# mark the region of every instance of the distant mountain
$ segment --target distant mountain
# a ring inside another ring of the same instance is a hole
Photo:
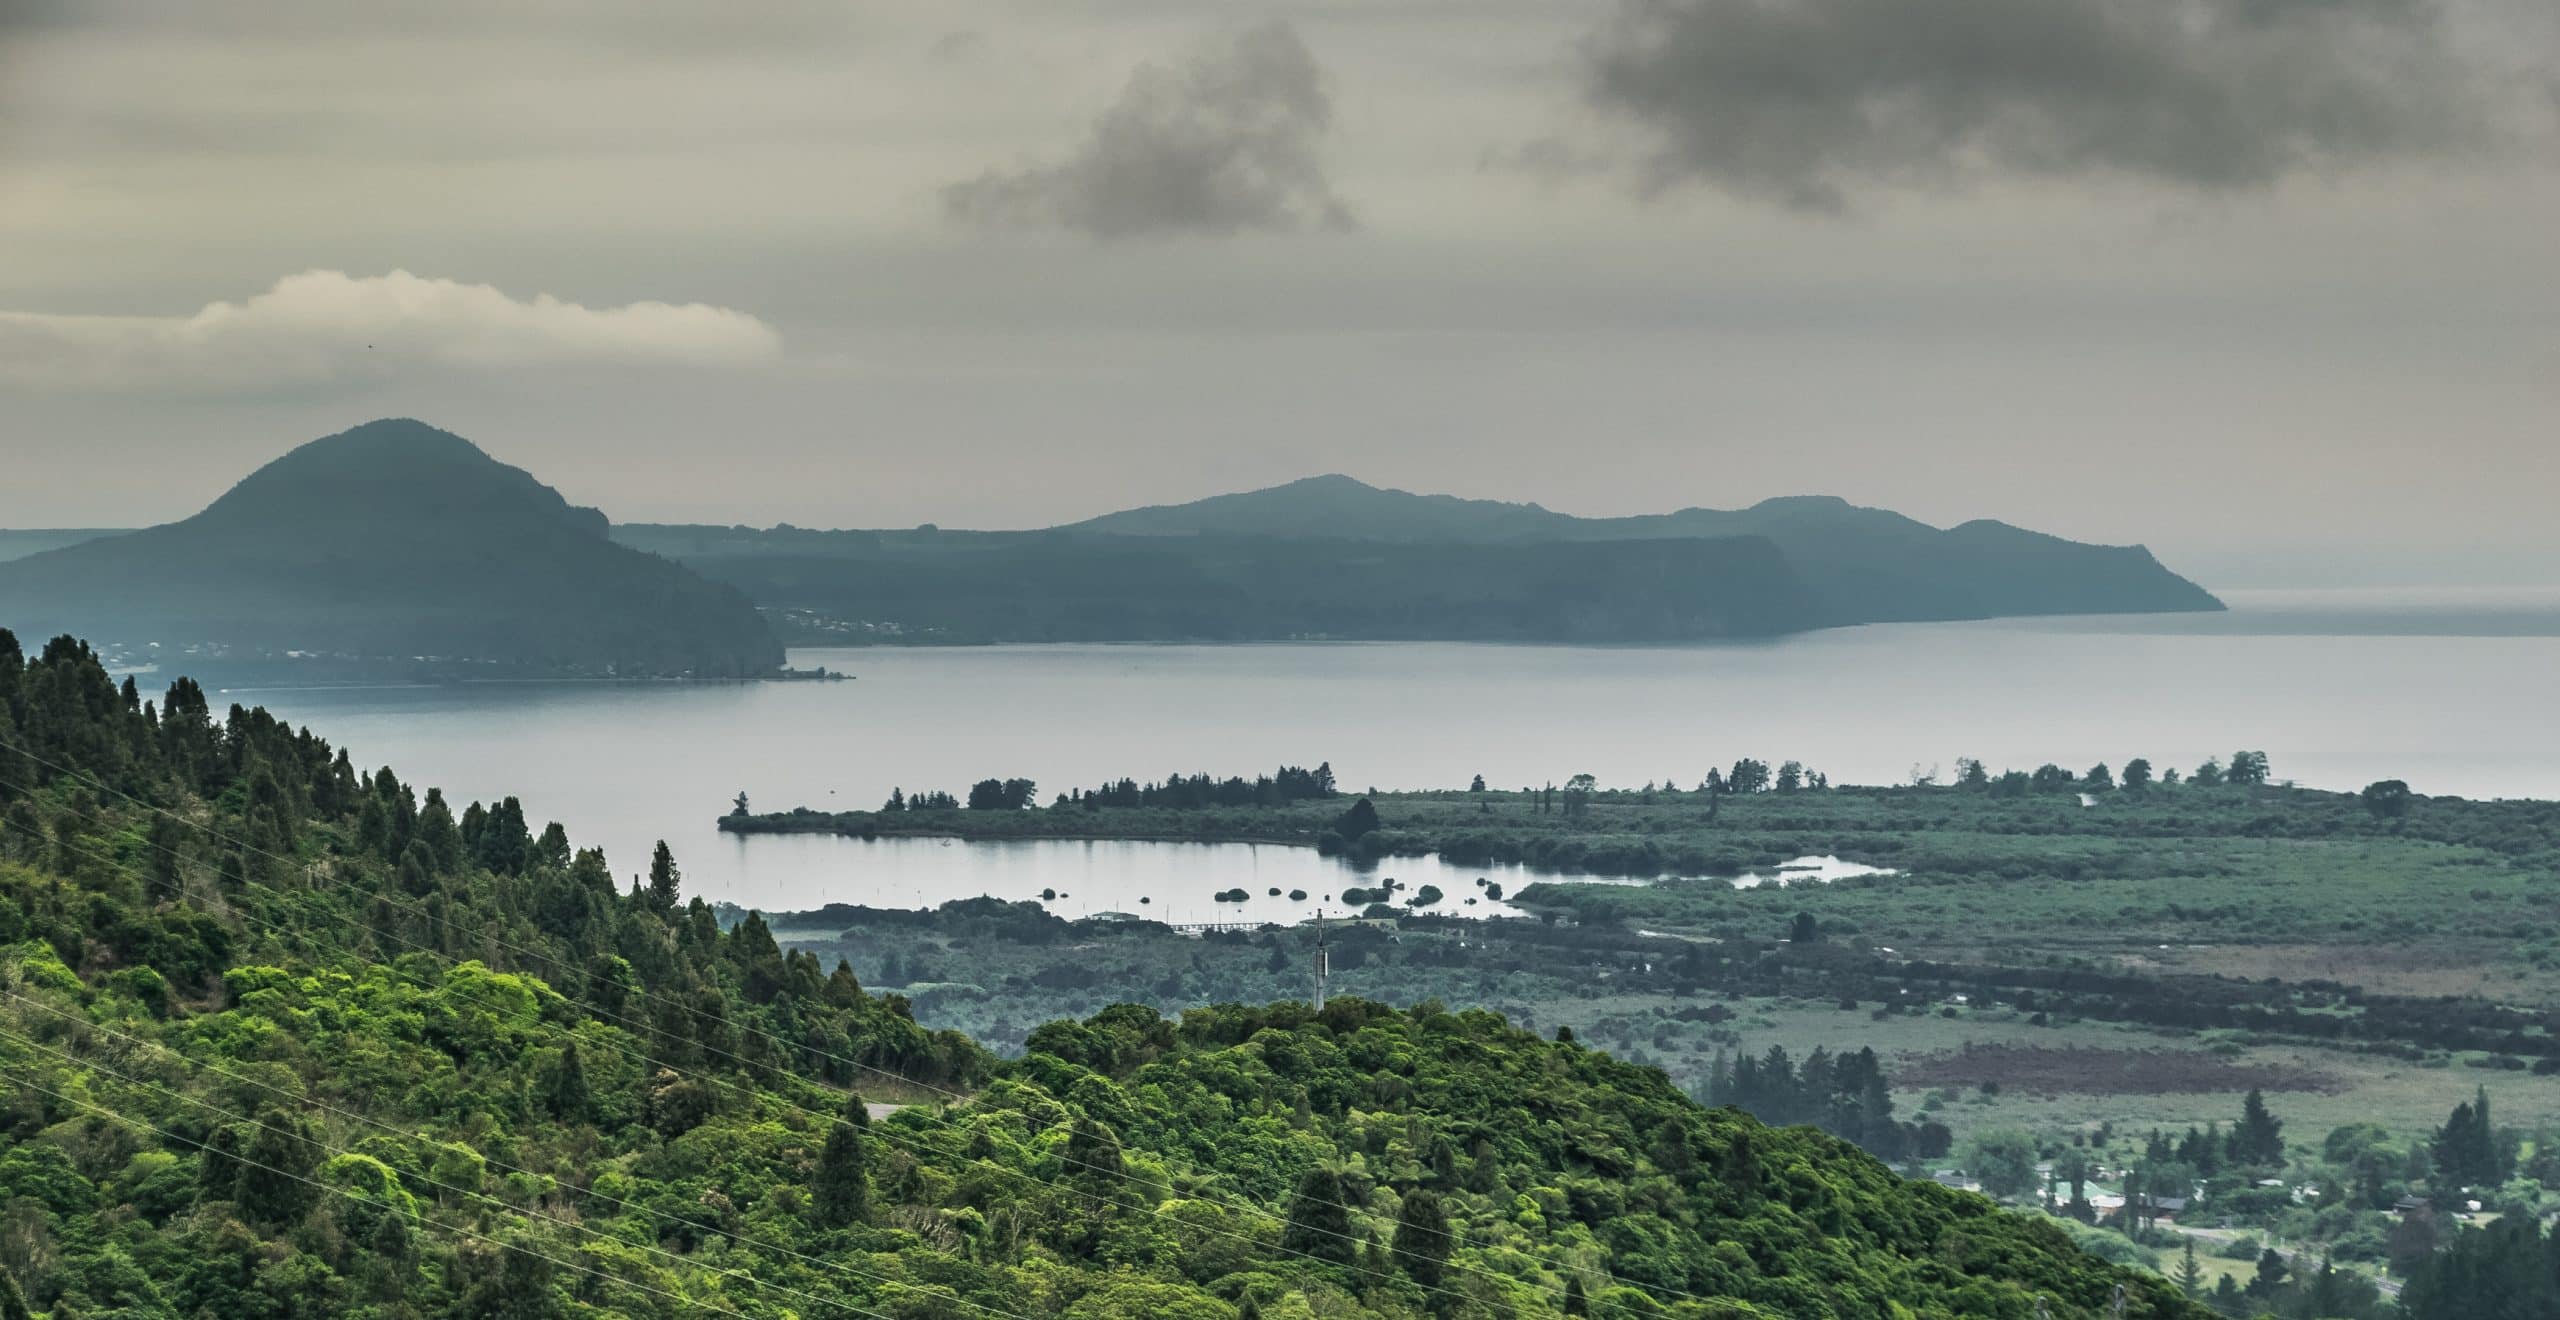
[[[134,655],[147,646],[218,660],[460,675],[735,678],[772,670],[783,658],[774,634],[745,597],[666,560],[614,544],[603,513],[574,505],[521,469],[501,464],[461,437],[412,420],[383,420],[306,444],[256,471],[200,513],[181,522],[84,541],[0,564],[0,619],[20,632],[78,631]]]
[[[0,529],[0,562],[11,560],[107,536],[122,534],[130,529],[63,528],[42,529]]]
[[[1057,533],[741,532],[717,528],[624,526],[616,536],[678,559],[756,599],[794,641],[965,643],[1101,641],[1237,641],[1315,639],[1620,642],[1762,637],[1819,626],[1815,601],[1774,546],[1760,537],[1573,543],[1393,543],[1337,539],[1084,537]]]
[[[1579,519],[1536,506],[1376,488],[1342,474],[1327,474],[1259,490],[1210,497],[1184,504],[1145,506],[1055,528],[1070,533],[1134,536],[1216,535],[1404,541],[1566,540]]]
[[[1586,519],[1520,504],[1380,489],[1339,474],[1249,492],[1116,513],[1057,529],[1075,534],[1117,536],[1322,536],[1388,541],[1536,542],[1756,536],[1775,543],[1817,597],[1827,622],[1842,623],[2061,614],[2208,611],[2223,607],[2209,592],[2161,566],[2146,548],[2082,544],[1984,519],[1942,530],[1900,514],[1823,496],[1777,498],[1738,510],[1690,508],[1667,514]]]
[[[1969,619],[2018,615],[2219,610],[2221,603],[2138,548],[2085,545],[1985,520],[1947,529],[1826,496],[1774,499],[1737,511],[1697,509],[1641,517],[1585,519],[1535,506],[1387,490],[1334,474],[1186,504],[1140,508],[1039,532],[757,530],[741,527],[630,524],[614,529],[617,540],[680,560],[751,595],[796,640],[933,641],[1359,639],[1654,641],[1760,636],[1867,622]]]

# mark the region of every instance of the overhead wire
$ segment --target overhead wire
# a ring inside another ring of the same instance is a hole
[[[291,857],[231,837],[210,826],[143,799],[78,770],[60,765],[22,746],[0,738],[1,745],[88,787],[113,795],[145,811],[200,832],[218,842],[303,871],[307,877],[316,877],[319,869],[304,859]],[[784,1040],[768,1031],[705,1012],[658,991],[654,997],[692,1015],[770,1042],[789,1052],[799,1052],[838,1062],[964,1103],[974,1098],[965,1093],[920,1081],[862,1061]],[[360,890],[333,876],[328,883],[365,897],[378,898],[406,908],[418,909],[426,919],[471,935],[476,940],[552,967],[578,971],[573,965],[555,956],[489,936],[485,929],[473,931],[426,911],[413,900],[376,890]],[[821,1115],[792,1100],[758,1089],[741,1088],[736,1082],[713,1073],[694,1074],[664,1061],[616,1045],[612,1046],[633,1059],[686,1077],[696,1075],[733,1089],[747,1089],[757,1097],[769,1097],[789,1108],[825,1122],[832,1116]],[[1009,1176],[1094,1199],[1119,1208],[1162,1214],[1162,1208],[1100,1197],[1089,1189],[1066,1187],[1051,1180],[979,1159],[973,1160]],[[563,995],[563,999],[603,1020],[668,1039],[679,1039],[657,1024],[640,1022],[594,1004]],[[688,1040],[687,1044],[731,1060],[749,1070],[760,1068],[802,1082],[811,1080],[766,1061],[750,1059],[721,1047]],[[1447,1260],[1444,1267],[1510,1283],[1520,1283],[1554,1292],[1562,1292],[1553,1284]],[[1147,1181],[1124,1170],[1076,1159],[1060,1151],[1052,1155],[1062,1163],[1145,1186]],[[1287,1215],[1249,1202],[1239,1203],[1208,1196],[1209,1202],[1287,1226],[1293,1223]],[[1698,1300],[1713,1300],[1670,1286],[1609,1277],[1611,1281],[1674,1297]],[[1301,1229],[1364,1246],[1376,1240],[1364,1234],[1350,1234],[1313,1224],[1298,1224]],[[360,923],[359,928],[435,957],[448,957],[444,952]],[[1317,1198],[1307,1198],[1308,1205],[1364,1214],[1364,1208]],[[1340,1265],[1345,1263],[1308,1252],[1277,1246],[1280,1252],[1320,1263]],[[970,1158],[919,1146],[909,1148],[942,1159]],[[1260,1239],[1212,1227],[1208,1231],[1266,1246]],[[1344,1267],[1385,1279],[1396,1277],[1355,1263]],[[176,856],[176,851],[147,838],[138,842]],[[1428,1285],[1420,1285],[1430,1291],[1453,1297],[1460,1295]],[[633,998],[651,998],[653,993],[635,987]],[[1386,1250],[1399,1255],[1414,1254],[1389,1243]],[[332,947],[304,932],[295,932],[297,937]],[[379,964],[399,975],[411,975],[390,964]],[[1193,1176],[1214,1178],[1220,1175],[1193,1171]],[[239,912],[235,914],[252,921],[261,920]],[[440,991],[451,991],[449,986],[429,986]],[[16,783],[23,790],[34,786]]]

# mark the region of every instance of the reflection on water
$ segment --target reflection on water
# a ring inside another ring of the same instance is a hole
[[[562,820],[580,844],[600,844],[626,879],[662,837],[675,848],[691,893],[782,909],[853,900],[856,884],[942,893],[1011,879],[999,861],[928,864],[921,851],[863,851],[843,840],[723,837],[714,822],[742,789],[759,809],[872,807],[895,786],[961,791],[986,776],[1035,778],[1047,794],[1112,778],[1208,770],[1224,776],[1329,760],[1345,786],[1462,787],[1477,773],[1499,787],[1559,782],[1584,771],[1611,785],[1696,781],[1740,756],[1802,760],[1840,783],[1892,783],[1970,755],[1998,768],[2148,759],[2181,767],[2243,747],[2266,749],[2278,777],[2342,790],[2397,777],[2424,793],[2560,797],[2548,731],[2560,727],[2560,636],[2383,635],[2383,608],[2361,610],[2362,629],[2315,630],[2326,604],[2238,599],[2231,614],[1858,627],[1745,646],[1583,648],[1446,644],[1027,647],[800,651],[793,663],[851,671],[859,681],[704,688],[541,686],[266,691],[243,696],[348,747],[360,766],[386,764],[463,802],[519,794],[532,821]],[[1248,920],[1278,909],[1267,889],[1339,892],[1344,874],[1331,862],[1286,850],[1250,849],[1253,863],[1175,863],[1179,849],[1112,861],[1149,870],[1125,892],[1207,921],[1219,888],[1246,887]],[[1460,908],[1479,874],[1514,886],[1491,871],[1431,876]],[[1394,863],[1382,873],[1420,884],[1422,868]]]
[[[1774,884],[1789,884],[1801,882],[1831,882],[1844,879],[1898,874],[1895,870],[1856,862],[1829,855],[1796,858],[1764,871],[1755,871],[1735,878],[1734,882],[1737,888],[1751,888]]]
[[[1123,913],[1171,923],[1293,923],[1319,914],[1356,914],[1367,901],[1347,903],[1346,890],[1372,891],[1392,885],[1391,905],[1438,915],[1471,917],[1524,915],[1504,899],[1529,883],[1635,883],[1620,879],[1535,872],[1512,866],[1456,867],[1431,858],[1390,858],[1365,871],[1305,847],[1221,843],[1055,840],[974,843],[928,838],[859,839],[817,835],[728,836],[747,889],[734,900],[769,910],[818,907],[831,902],[880,907],[930,907],[957,898],[986,895],[1013,901],[1041,901],[1046,909],[1067,918]],[[783,887],[768,893],[753,878],[767,874],[785,878]],[[1417,907],[1412,901],[1429,886],[1441,891],[1438,902]],[[1215,896],[1242,889],[1243,901],[1222,901]]]
[[[1171,923],[1295,923],[1319,915],[1357,914],[1373,901],[1432,915],[1473,918],[1528,915],[1507,900],[1529,883],[1642,884],[1647,880],[1537,871],[1517,866],[1452,866],[1435,857],[1390,858],[1364,870],[1301,846],[1143,841],[1032,840],[975,843],[931,838],[861,839],[822,835],[730,836],[742,853],[783,852],[781,871],[800,885],[817,876],[818,894],[805,902],[792,893],[734,900],[769,910],[840,903],[877,907],[927,908],[955,899],[983,895],[1014,901],[1036,901],[1063,918],[1123,914]],[[1891,875],[1896,872],[1831,856],[1807,856],[1732,878],[1737,888]],[[1417,903],[1429,888],[1440,892],[1437,902]]]

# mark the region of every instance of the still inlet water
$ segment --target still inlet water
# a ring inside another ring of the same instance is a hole
[[[695,688],[556,685],[234,690],[226,698],[268,708],[457,801],[519,795],[533,821],[561,820],[581,845],[600,844],[627,877],[662,837],[675,849],[690,892],[776,911],[840,902],[916,906],[983,893],[1026,899],[1054,889],[1062,915],[1118,909],[1178,921],[1285,919],[1350,885],[1437,884],[1449,912],[1500,912],[1477,879],[1517,891],[1526,873],[1398,859],[1367,875],[1295,848],[1161,844],[973,845],[720,835],[713,822],[743,790],[757,809],[874,807],[895,787],[960,791],[982,777],[1032,777],[1047,795],[1111,778],[1206,770],[1224,776],[1329,760],[1346,788],[1463,787],[1474,774],[1505,788],[1593,773],[1608,785],[1696,781],[1739,756],[1801,760],[1843,783],[1891,783],[1971,755],[1998,767],[2151,760],[2184,766],[2243,747],[2267,751],[2277,776],[2332,789],[2403,777],[2422,793],[2560,798],[2560,595],[2237,594],[2231,614],[1860,627],[1748,645],[1604,648],[1443,644],[1329,644],[804,650],[792,661],[852,672],[857,681]],[[1241,886],[1249,902],[1220,905],[1211,895]]]

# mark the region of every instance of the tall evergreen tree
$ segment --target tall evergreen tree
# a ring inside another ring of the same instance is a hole
[[[2282,1123],[2268,1111],[2261,1089],[2253,1088],[2245,1096],[2242,1119],[2229,1136],[2230,1153],[2235,1163],[2253,1166],[2269,1166],[2283,1163],[2284,1145],[2281,1133]]]
[[[584,1122],[590,1115],[591,1097],[582,1059],[576,1041],[570,1041],[564,1046],[550,1090],[549,1106],[553,1114],[564,1122]]]
[[[416,833],[417,843],[424,846],[436,874],[450,874],[459,869],[463,858],[464,842],[461,831],[440,789],[430,788],[420,809]]]
[[[664,840],[658,840],[653,851],[648,881],[647,896],[651,907],[662,914],[673,914],[678,904],[681,886],[681,875],[670,848]]]
[[[821,1222],[830,1227],[846,1227],[863,1221],[869,1214],[870,1190],[866,1165],[864,1128],[869,1124],[868,1110],[858,1096],[849,1099],[844,1115],[833,1124],[812,1176],[812,1200]]]
[[[1444,1277],[1453,1246],[1445,1209],[1437,1193],[1418,1187],[1405,1196],[1392,1244],[1399,1265],[1417,1282],[1426,1287],[1436,1287]]]
[[[2458,1106],[2428,1144],[2438,1179],[2448,1195],[2464,1187],[2485,1188],[2505,1181],[2508,1174],[2506,1152],[2495,1131],[2484,1086],[2476,1091],[2475,1101]]]
[[[1339,1175],[1327,1167],[1310,1168],[1299,1180],[1288,1205],[1281,1245],[1284,1250],[1345,1266],[1356,1262],[1359,1240],[1344,1201],[1345,1194]]]
[[[317,1164],[318,1149],[308,1138],[299,1117],[272,1113],[255,1128],[239,1161],[233,1198],[247,1215],[268,1225],[287,1226],[299,1221],[310,1206],[316,1189],[310,1180]]]

